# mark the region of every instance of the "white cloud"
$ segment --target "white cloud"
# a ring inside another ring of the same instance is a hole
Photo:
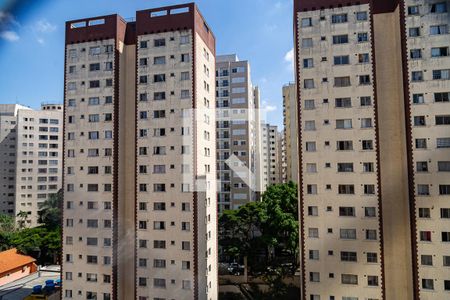
[[[265,111],[266,113],[275,111],[276,109],[277,111],[277,106],[273,105],[271,105],[267,102],[269,101],[263,101],[262,104],[261,109]]]
[[[287,63],[287,70],[293,72],[294,68],[294,50],[293,48],[287,52],[284,57],[284,61]]]
[[[45,40],[41,38],[37,38],[37,42],[42,45],[44,45],[45,44]]]
[[[35,23],[34,27],[35,31],[42,33],[50,33],[55,31],[56,29],[56,25],[52,24],[45,19],[42,19]]]
[[[10,42],[14,42],[19,40],[20,38],[18,34],[15,31],[7,30],[5,31],[0,32],[0,38]]]

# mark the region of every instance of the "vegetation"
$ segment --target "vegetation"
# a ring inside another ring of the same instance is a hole
[[[281,277],[296,270],[298,263],[298,208],[297,185],[292,182],[270,186],[262,197],[262,201],[249,203],[236,210],[224,212],[219,219],[219,244],[222,252],[221,261],[243,261],[246,256],[248,260],[249,273],[267,275],[274,270],[281,270]]]
[[[38,222],[43,225],[33,228],[25,228],[26,221],[28,217],[27,212],[19,212],[18,217],[18,227],[15,226],[13,217],[5,215],[0,215],[0,252],[12,248],[16,248],[22,253],[34,257],[39,264],[45,265],[58,263],[59,255],[61,248],[61,234],[60,219],[61,213],[60,208],[62,201],[61,192],[52,196],[41,205],[38,214],[39,217]]]

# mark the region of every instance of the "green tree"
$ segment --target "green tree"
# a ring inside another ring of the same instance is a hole
[[[60,190],[58,193],[52,195],[45,201],[39,205],[38,218],[38,223],[43,224],[49,228],[53,228],[61,226],[61,216],[62,194]]]
[[[26,227],[26,223],[28,219],[28,212],[24,211],[19,211],[19,213],[17,215],[18,219],[19,217],[18,224],[20,229],[22,229]]]
[[[4,214],[0,214],[0,233],[9,233],[14,232],[16,228],[15,227],[14,218],[15,217]]]

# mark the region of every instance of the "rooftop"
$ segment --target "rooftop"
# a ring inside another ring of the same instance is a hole
[[[1,252],[0,253],[0,275],[1,275],[15,269],[37,261],[33,258],[25,255],[19,254],[16,248],[15,248]]]

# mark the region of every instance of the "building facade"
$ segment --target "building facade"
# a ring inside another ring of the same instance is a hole
[[[215,38],[194,3],[146,10],[136,12],[136,22],[127,22],[118,15],[91,18],[67,22],[66,29],[64,206],[63,261],[63,299],[77,298],[96,299],[217,299],[217,235],[215,108]]]
[[[262,187],[261,191],[264,192],[268,186],[281,183],[281,163],[280,158],[281,150],[279,150],[281,144],[279,136],[278,127],[267,123],[261,123],[261,163]]]
[[[447,299],[450,288],[448,210],[446,160],[448,156],[446,137],[450,80],[448,50],[448,15],[449,1],[364,1],[354,2],[325,1],[295,1],[294,18],[298,115],[299,166],[300,238],[303,299]]]
[[[295,83],[291,83],[286,85],[282,87],[283,101],[284,133],[285,149],[284,154],[285,152],[286,181],[298,182],[298,141],[297,143],[298,135],[298,127],[297,108],[296,87]]]
[[[38,225],[38,217],[39,205],[49,198],[52,194],[56,194],[61,187],[62,177],[62,132],[63,116],[62,105],[54,104],[43,105],[40,110],[33,110],[23,106],[6,104],[0,106],[0,150],[3,155],[1,181],[1,212],[14,216],[21,226],[33,227]]]
[[[251,81],[250,65],[248,61],[240,61],[236,55],[223,55],[217,56],[216,65],[216,71],[217,133],[217,151],[218,207],[219,213],[231,209],[237,209],[242,205],[256,200],[257,190],[256,166],[258,157],[257,153],[258,149],[257,138],[259,107],[259,97],[255,97],[254,88]]]

